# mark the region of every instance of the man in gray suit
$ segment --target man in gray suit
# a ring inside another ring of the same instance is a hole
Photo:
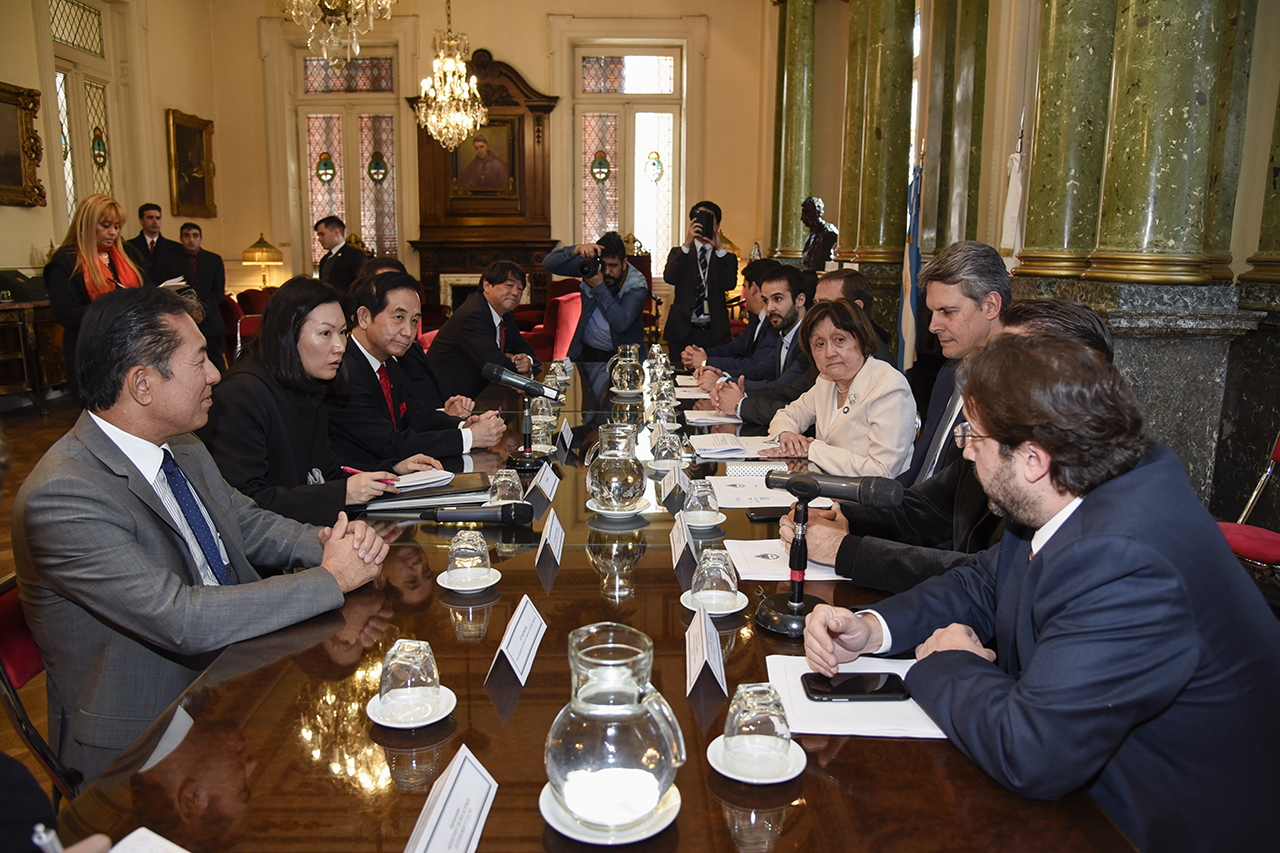
[[[22,606],[47,668],[49,741],[65,763],[89,781],[184,690],[224,646],[290,625],[342,605],[344,594],[375,578],[388,547],[369,526],[341,515],[333,528],[312,528],[267,512],[226,484],[204,446],[189,433],[205,423],[218,373],[205,354],[205,339],[190,314],[196,303],[164,289],[121,289],[96,300],[85,315],[77,366],[86,410],[71,431],[51,447],[26,480],[14,501],[13,538]],[[254,565],[278,575],[263,580]]]

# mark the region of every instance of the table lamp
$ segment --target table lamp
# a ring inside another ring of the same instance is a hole
[[[264,235],[260,232],[259,240],[242,252],[242,265],[259,265],[262,269],[262,285],[264,289],[267,287],[266,266],[273,266],[282,265],[283,261],[282,252],[265,240]]]

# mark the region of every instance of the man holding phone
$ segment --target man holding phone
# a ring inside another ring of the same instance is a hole
[[[966,416],[955,437],[992,503],[1008,520],[1002,540],[968,564],[858,613],[820,604],[806,620],[805,649],[811,668],[827,676],[859,655],[916,650],[917,662],[905,679],[912,696],[960,749],[1001,784],[1024,796],[1051,800],[1085,786],[1141,851],[1264,849],[1274,836],[1267,814],[1280,796],[1280,734],[1273,712],[1280,704],[1280,627],[1197,497],[1176,454],[1149,437],[1133,393],[1114,365],[1076,339],[1047,335],[999,337],[960,368],[957,378]]]
[[[721,208],[712,201],[700,201],[691,208],[685,243],[671,249],[663,273],[664,280],[673,286],[675,293],[664,331],[672,363],[681,365],[685,347],[694,346],[704,349],[728,342],[730,333],[726,294],[736,288],[737,258],[724,247],[720,233]]]

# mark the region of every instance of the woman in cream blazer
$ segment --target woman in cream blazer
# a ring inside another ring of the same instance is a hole
[[[878,346],[871,323],[861,308],[842,299],[817,304],[805,316],[798,336],[820,374],[813,387],[773,417],[768,432],[779,440],[779,447],[766,450],[761,455],[781,457],[805,457],[833,475],[895,477],[909,467],[916,430],[916,407],[910,387],[904,376],[889,364],[870,357]],[[813,440],[801,435],[811,427],[816,431]]]

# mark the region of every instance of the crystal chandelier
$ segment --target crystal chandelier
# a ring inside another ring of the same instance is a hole
[[[358,37],[371,31],[375,19],[391,19],[391,8],[398,0],[281,0],[281,9],[291,16],[295,23],[309,31],[309,49],[324,58],[336,70],[341,70],[352,57],[359,55],[360,47]]]
[[[417,121],[448,151],[452,151],[462,142],[487,122],[487,111],[480,97],[474,74],[468,78],[464,56],[470,52],[467,35],[454,33],[451,28],[451,3],[446,0],[447,30],[436,30],[433,41],[436,57],[433,63],[433,77],[422,80],[420,98],[416,106]]]

